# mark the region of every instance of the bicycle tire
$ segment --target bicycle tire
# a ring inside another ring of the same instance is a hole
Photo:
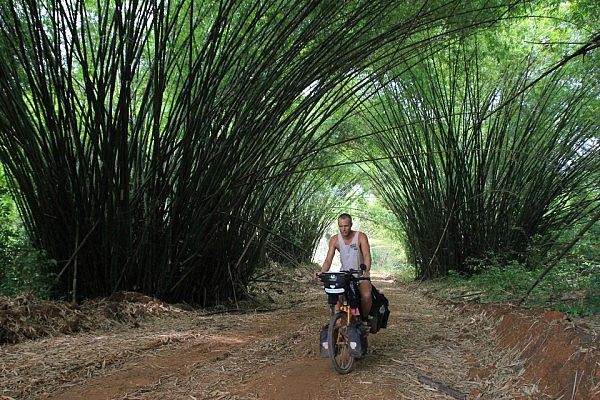
[[[349,350],[347,315],[343,312],[339,312],[332,315],[329,325],[327,339],[328,341],[329,357],[334,368],[339,374],[346,374],[350,372],[353,366],[354,358],[350,353]]]

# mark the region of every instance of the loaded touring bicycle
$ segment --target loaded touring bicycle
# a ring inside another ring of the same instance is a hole
[[[366,353],[368,345],[367,337],[369,332],[375,333],[381,328],[387,327],[387,319],[389,315],[388,300],[372,286],[373,298],[373,304],[369,317],[371,323],[369,328],[363,324],[360,312],[360,294],[358,290],[358,282],[362,280],[370,280],[370,278],[360,277],[360,271],[352,270],[340,272],[324,272],[319,275],[324,286],[324,290],[328,296],[328,302],[331,311],[329,323],[320,331],[320,352],[322,357],[329,357],[335,370],[342,375],[351,371],[355,359],[363,357]],[[363,263],[360,268],[364,271],[365,267]]]

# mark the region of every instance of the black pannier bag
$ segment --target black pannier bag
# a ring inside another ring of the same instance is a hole
[[[390,312],[389,307],[389,302],[387,298],[372,285],[372,306],[370,312],[370,316],[372,317],[371,324],[371,333],[376,333],[382,328],[386,328]]]
[[[351,281],[353,282],[350,282],[347,294],[348,304],[349,304],[351,308],[356,308],[360,307],[360,293],[358,287],[358,285],[356,281]]]
[[[366,335],[363,334],[360,321],[355,323],[348,326],[348,348],[350,355],[356,358],[362,358],[366,353],[367,348]]]
[[[328,343],[327,340],[328,328],[329,324],[325,324],[322,328],[320,332],[319,338],[320,346],[320,357],[326,358],[329,357]]]

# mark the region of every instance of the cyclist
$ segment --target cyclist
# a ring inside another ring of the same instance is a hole
[[[326,258],[322,266],[322,272],[328,272],[330,268],[336,249],[340,253],[341,267],[341,271],[353,270],[361,271],[361,276],[366,277],[370,277],[371,260],[370,245],[366,234],[362,232],[352,230],[352,217],[346,213],[341,213],[338,218],[339,234],[331,237]],[[361,314],[364,322],[368,324],[368,318],[372,303],[371,292],[371,284],[369,280],[361,280],[358,284],[361,300]],[[366,264],[366,269],[362,272],[359,265]]]

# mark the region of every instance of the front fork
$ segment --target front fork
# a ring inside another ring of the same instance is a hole
[[[347,318],[347,325],[350,325],[352,317],[351,307],[347,304],[345,300],[340,299],[337,304],[331,305],[330,306],[331,315],[332,315],[338,311],[338,310],[345,313]],[[341,305],[339,304],[342,303]]]

